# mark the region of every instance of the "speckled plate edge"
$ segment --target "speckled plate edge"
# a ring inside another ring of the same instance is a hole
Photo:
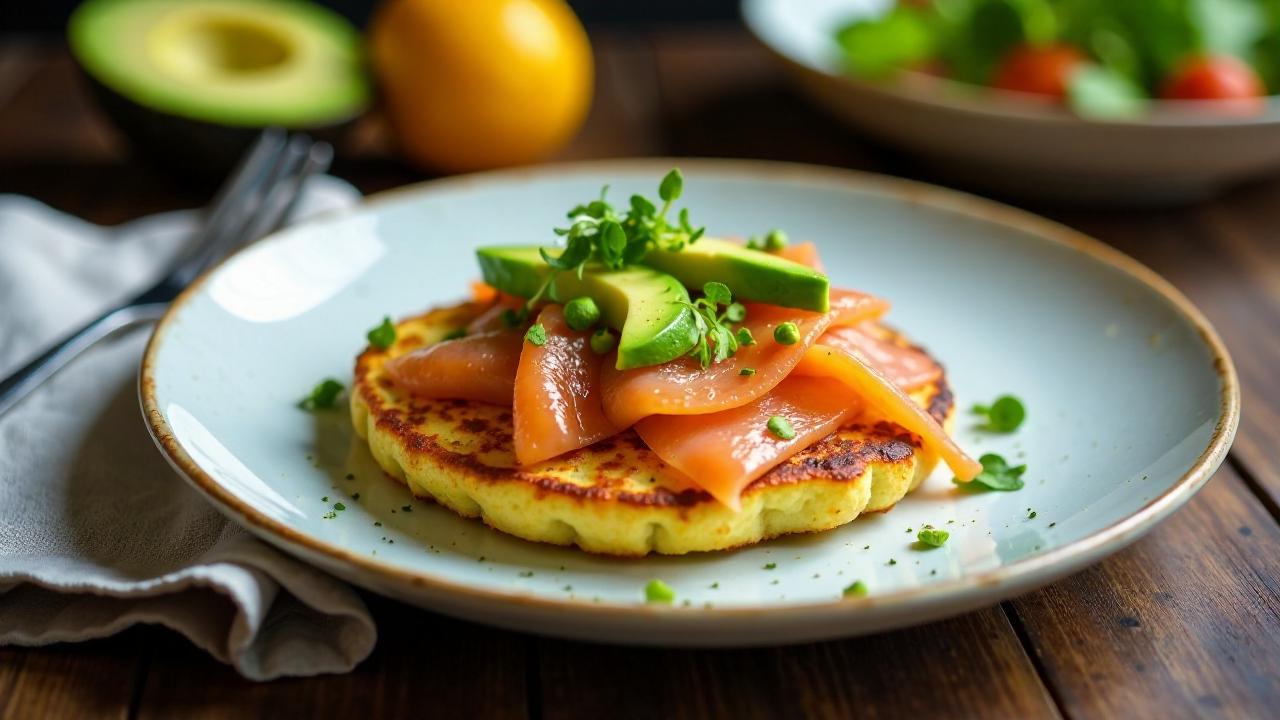
[[[865,597],[820,602],[738,607],[673,607],[538,597],[527,593],[484,590],[428,573],[410,571],[296,531],[236,497],[200,468],[176,438],[158,406],[155,389],[155,360],[169,324],[218,268],[206,272],[176,299],[156,327],[145,350],[138,382],[142,412],[155,443],[175,470],[233,520],[273,544],[373,590],[443,612],[514,628],[589,639],[606,639],[647,644],[730,645],[788,642],[852,635],[929,621],[987,605],[1058,579],[1128,545],[1194,496],[1225,458],[1239,424],[1240,392],[1236,371],[1221,338],[1197,308],[1167,281],[1129,256],[1082,233],[1030,213],[964,193],[917,182],[839,168],[769,161],[675,158],[575,162],[487,172],[427,181],[372,195],[359,210],[416,193],[567,173],[620,171],[660,173],[677,164],[688,172],[716,172],[836,185],[1001,225],[1079,251],[1141,282],[1164,299],[1193,326],[1209,352],[1221,386],[1219,416],[1209,443],[1191,466],[1170,488],[1124,519],[1073,543],[987,571],[910,589]],[[754,632],[739,640],[723,636],[724,630],[751,622]],[[557,627],[537,624],[567,614],[576,618],[574,624]],[[767,619],[774,629],[755,626]]]

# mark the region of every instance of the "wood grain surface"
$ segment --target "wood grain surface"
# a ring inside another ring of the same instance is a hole
[[[1267,180],[1199,205],[1171,210],[1090,211],[1030,207],[1113,244],[1161,272],[1198,304],[1223,334],[1243,379],[1245,413],[1238,442],[1227,465],[1189,505],[1133,546],[1075,576],[996,607],[930,625],[858,639],[778,648],[703,651],[625,648],[548,639],[472,625],[369,596],[381,637],[372,657],[349,675],[251,684],[166,630],[139,627],[107,641],[32,649],[0,648],[0,718],[494,717],[498,718],[1041,717],[1268,717],[1280,707],[1280,282],[1280,180]],[[764,52],[735,27],[646,34],[596,33],[597,93],[590,121],[564,158],[652,155],[725,156],[797,160],[932,179],[913,159],[852,134],[797,96]],[[94,222],[115,223],[164,209],[199,205],[205,195],[132,162],[127,148],[89,102],[63,47],[11,40],[0,47],[0,191],[27,194]],[[395,159],[376,116],[370,116],[347,137],[334,170],[369,193],[424,178]]]

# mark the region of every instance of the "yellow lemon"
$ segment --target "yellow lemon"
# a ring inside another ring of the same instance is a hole
[[[428,169],[456,172],[535,162],[560,148],[579,129],[591,101],[593,70],[591,49],[583,27],[566,3],[557,0],[390,0],[381,5],[370,27],[371,58],[383,92],[385,109],[401,149],[411,161]]]

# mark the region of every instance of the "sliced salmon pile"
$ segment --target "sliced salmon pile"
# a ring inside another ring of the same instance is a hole
[[[822,345],[847,352],[877,370],[898,386],[909,392],[926,386],[942,377],[943,370],[935,361],[920,349],[913,347],[903,347],[881,335],[874,324],[866,322],[843,327],[833,327],[822,335],[819,341]]]
[[[697,415],[742,405],[761,397],[785,378],[799,362],[805,351],[834,324],[854,324],[880,315],[889,307],[884,300],[852,291],[832,290],[830,300],[831,310],[824,314],[748,302],[745,326],[757,342],[740,348],[734,356],[704,369],[696,360],[687,357],[661,365],[620,371],[607,364],[602,374],[605,413],[617,426],[628,427],[648,415]],[[773,340],[774,328],[785,322],[794,322],[799,329],[800,341],[792,345],[782,345]],[[741,375],[743,368],[754,370],[754,375]]]
[[[606,358],[593,352],[589,345],[589,333],[572,331],[565,321],[560,306],[551,304],[541,311],[537,320],[546,330],[546,342],[540,346],[524,343],[515,377],[515,395],[513,408],[515,456],[521,465],[530,465],[594,443],[618,433],[627,426],[614,425],[605,415],[601,401],[600,369]]]
[[[499,294],[490,295],[492,306],[468,325],[466,336],[418,349],[387,362],[390,378],[410,392],[428,398],[458,398],[513,406],[515,456],[520,465],[531,465],[589,445],[633,427],[655,454],[725,505],[737,510],[742,491],[755,479],[867,410],[921,437],[925,448],[941,457],[962,481],[974,478],[982,468],[951,440],[937,421],[913,401],[907,393],[940,379],[943,370],[924,352],[886,340],[874,322],[890,308],[885,300],[854,291],[831,289],[830,312],[821,313],[750,303],[744,323],[757,342],[741,346],[734,356],[705,368],[689,357],[657,366],[617,371],[614,354],[599,356],[590,349],[589,333],[570,330],[559,305],[544,306],[537,319],[547,333],[541,346],[524,340],[524,328],[509,329],[501,317],[521,301]],[[806,242],[777,253],[812,267],[822,267],[815,248]],[[798,326],[800,341],[787,346],[773,340],[774,328],[789,321]],[[796,435],[783,440],[766,427],[772,416],[786,417]]]
[[[716,499],[735,510],[740,509],[740,495],[747,485],[783,461],[831,433],[863,410],[863,404],[857,394],[837,381],[819,377],[787,377],[766,394],[744,405],[704,415],[650,416],[637,423],[635,429],[648,446],[665,462],[683,473]],[[766,426],[772,416],[786,417],[796,436],[784,440],[774,435]]]

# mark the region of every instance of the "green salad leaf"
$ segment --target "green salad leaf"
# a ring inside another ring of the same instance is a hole
[[[938,38],[926,15],[911,7],[897,6],[881,17],[856,20],[839,28],[835,37],[843,52],[849,69],[858,76],[874,79],[883,78],[901,68],[908,67],[932,58],[937,50]]]
[[[1081,67],[1073,73],[1068,85],[1067,98],[1070,107],[1082,117],[1098,119],[1130,119],[1142,115],[1147,102],[1144,90],[1132,80],[1121,72],[1106,66],[1090,63]]]
[[[882,79],[901,69],[931,68],[962,82],[981,85],[991,84],[995,70],[1014,46],[1064,44],[1077,47],[1090,62],[1072,77],[1067,100],[1071,108],[1083,116],[1111,119],[1127,119],[1145,110],[1141,99],[1155,97],[1181,62],[1201,54],[1227,54],[1249,62],[1270,88],[1280,86],[1280,3],[1275,0],[926,0],[909,3],[898,2],[877,16],[862,15],[838,27],[833,34],[850,73],[870,79]]]

